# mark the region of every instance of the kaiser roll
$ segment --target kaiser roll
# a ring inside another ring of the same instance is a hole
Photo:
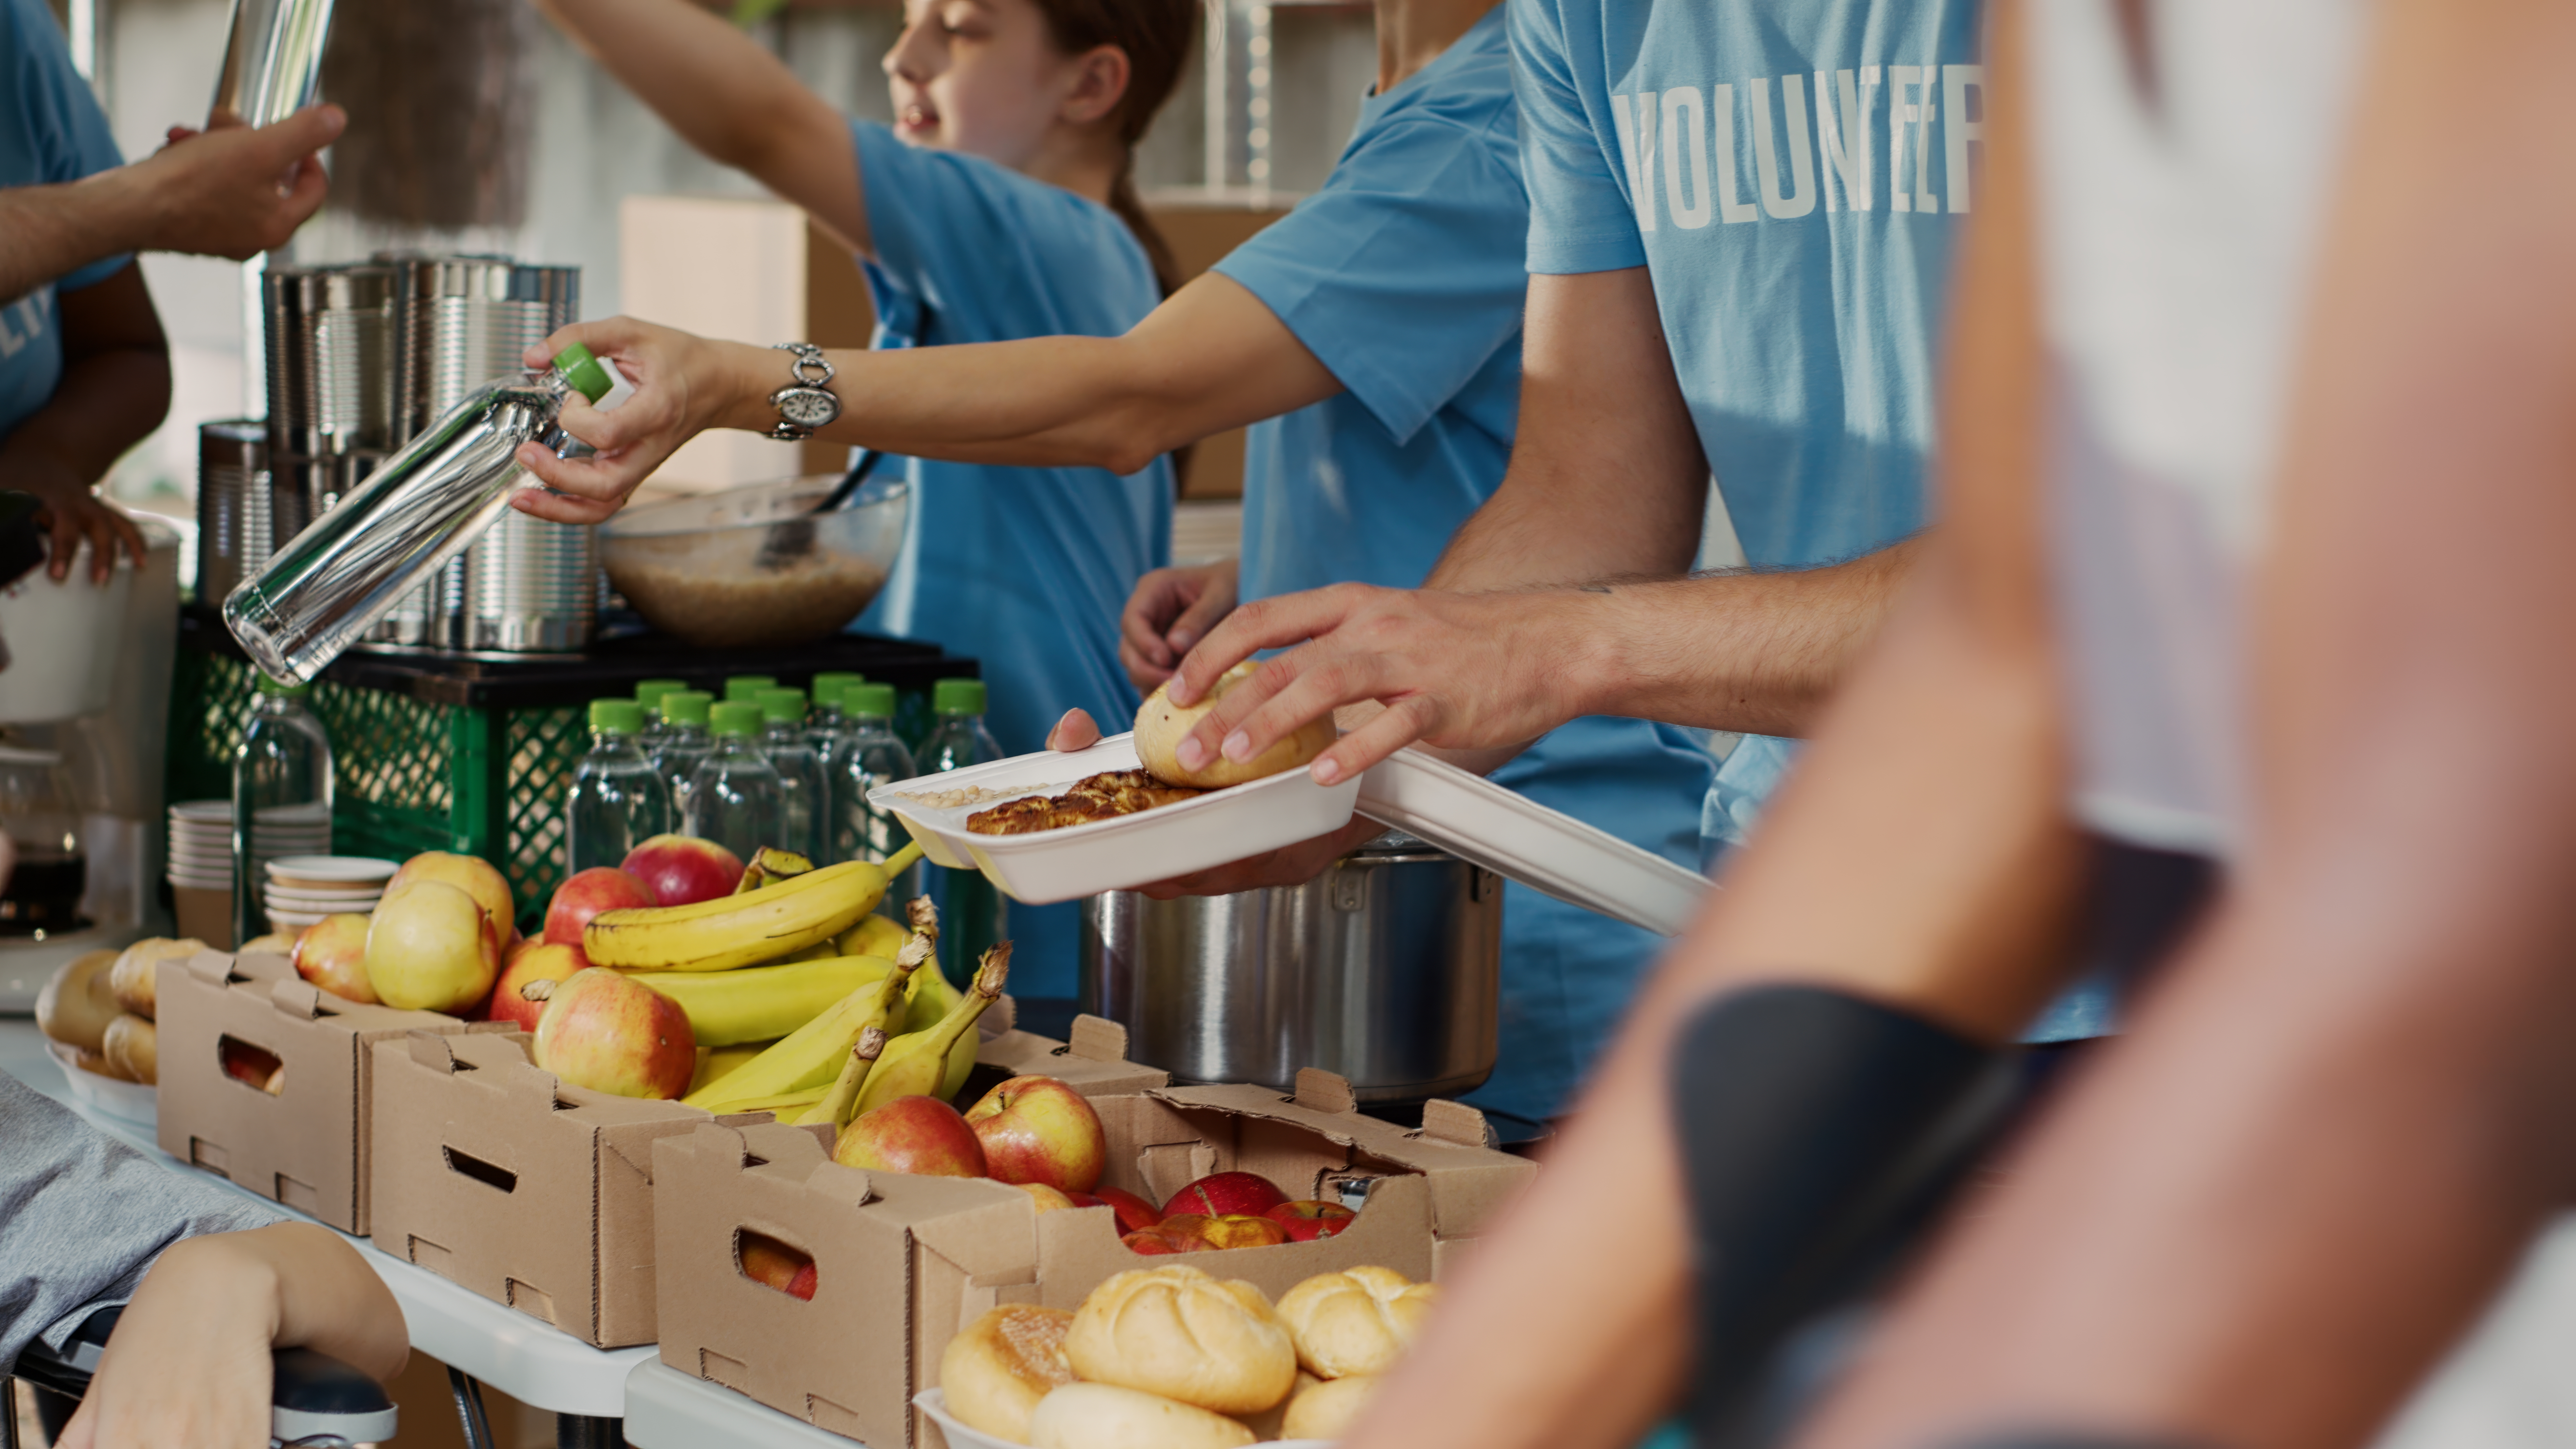
[[[1415,1284],[1391,1269],[1362,1265],[1342,1272],[1321,1274],[1301,1282],[1281,1298],[1276,1311],[1296,1343],[1299,1361],[1320,1379],[1379,1374],[1389,1371],[1429,1317],[1437,1289],[1431,1284]]]
[[[1308,1380],[1288,1402],[1281,1426],[1281,1438],[1335,1440],[1343,1438],[1381,1381],[1376,1375],[1359,1375],[1320,1381]]]
[[[1064,1340],[1074,1316],[1062,1310],[1028,1305],[1005,1305],[991,1309],[949,1342],[939,1366],[948,1412],[968,1426],[1015,1442],[1028,1443],[1031,1413],[1050,1391],[1075,1381]]]
[[[149,1020],[157,1018],[156,973],[158,963],[166,959],[187,959],[207,949],[204,942],[194,939],[147,938],[127,947],[111,969],[111,984],[115,997],[124,1010]]]
[[[1242,1449],[1257,1442],[1251,1430],[1229,1417],[1138,1390],[1097,1383],[1077,1383],[1055,1389],[1042,1400],[1030,1418],[1028,1443],[1038,1449]]]
[[[1119,1273],[1093,1289],[1076,1314],[1066,1344],[1071,1363],[1080,1378],[1159,1395],[1220,1414],[1257,1414],[1280,1403],[1293,1386],[1297,1365],[1295,1346],[1261,1291],[1249,1282],[1217,1279],[1194,1267],[1174,1265]]]
[[[157,1030],[154,1021],[127,1013],[111,1023],[105,1035],[103,1053],[108,1060],[135,1081],[147,1085],[157,1084]]]
[[[1169,683],[1158,687],[1140,706],[1135,722],[1134,744],[1143,768],[1168,784],[1213,788],[1235,785],[1302,767],[1333,744],[1338,735],[1331,717],[1311,721],[1252,759],[1239,763],[1218,755],[1196,772],[1181,767],[1176,746],[1226,693],[1252,673],[1256,663],[1246,660],[1223,674],[1199,703],[1187,708],[1174,707],[1165,693]]]
[[[92,1054],[102,1051],[106,1029],[121,1011],[112,988],[110,973],[120,953],[102,950],[84,953],[60,967],[41,990],[34,1008],[39,1029],[48,1038]]]

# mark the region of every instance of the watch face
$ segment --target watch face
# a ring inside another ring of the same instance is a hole
[[[822,388],[784,388],[773,398],[782,415],[790,422],[801,427],[818,428],[832,422],[841,411],[837,397]]]

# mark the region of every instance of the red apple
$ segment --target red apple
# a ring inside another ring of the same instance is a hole
[[[387,883],[385,894],[389,897],[396,888],[418,881],[439,881],[467,892],[483,910],[494,937],[496,955],[504,953],[517,936],[512,893],[501,871],[478,857],[447,852],[425,852],[407,859]]]
[[[1071,1208],[1079,1206],[1069,1195],[1042,1183],[1014,1184],[1031,1197],[1039,1213]]]
[[[364,914],[342,913],[327,916],[298,934],[290,957],[300,977],[326,992],[366,1006],[381,1003],[366,973],[366,955],[370,918]]]
[[[695,1067],[695,1039],[687,1017],[676,1002],[629,976],[591,967],[542,988],[546,1003],[535,1034],[535,1062],[540,1068],[571,1084],[623,1096],[670,1100],[684,1096]]]
[[[920,1175],[985,1177],[987,1164],[977,1135],[954,1108],[934,1097],[900,1097],[860,1114],[843,1128],[833,1148],[834,1160],[851,1167]]]
[[[1128,1233],[1121,1238],[1122,1244],[1135,1254],[1148,1256],[1173,1254],[1194,1250],[1153,1229],[1144,1229]]]
[[[782,1242],[757,1233],[743,1233],[739,1239],[738,1258],[742,1274],[771,1288],[810,1301],[817,1281],[815,1264],[809,1255]]]
[[[744,870],[743,862],[728,849],[711,841],[666,833],[646,840],[630,852],[619,867],[639,878],[662,906],[688,905],[733,894]]]
[[[1276,1245],[1290,1240],[1286,1227],[1270,1218],[1236,1214],[1217,1217],[1201,1230],[1201,1236],[1214,1248],[1229,1249]]]
[[[1290,1241],[1302,1242],[1335,1236],[1348,1228],[1357,1215],[1353,1210],[1339,1203],[1320,1200],[1300,1200],[1282,1204],[1269,1210],[1264,1216],[1279,1224],[1286,1230]]]
[[[1132,1193],[1109,1187],[1094,1187],[1092,1195],[1115,1212],[1121,1232],[1127,1233],[1154,1228],[1162,1221],[1162,1215],[1151,1203]]]
[[[219,1040],[219,1055],[222,1066],[227,1075],[250,1086],[266,1090],[271,1078],[280,1078],[282,1087],[282,1063],[274,1054],[262,1048],[226,1035]]]
[[[996,1085],[963,1114],[983,1146],[990,1175],[1004,1183],[1041,1183],[1063,1192],[1087,1191],[1099,1183],[1107,1153],[1105,1134],[1095,1110],[1083,1096],[1061,1081],[1043,1076],[1019,1076]]]
[[[1165,1218],[1184,1213],[1202,1214],[1211,1217],[1234,1215],[1260,1216],[1289,1199],[1269,1180],[1248,1172],[1235,1171],[1209,1175],[1189,1184],[1163,1205],[1162,1213]]]
[[[550,900],[543,928],[543,939],[550,943],[580,946],[583,928],[593,917],[606,910],[657,906],[661,903],[641,878],[618,868],[598,867],[576,873],[559,886]]]
[[[530,981],[543,980],[559,983],[590,966],[579,947],[541,942],[523,942],[508,955],[493,991],[487,1019],[513,1022],[533,1034],[545,1010],[545,1002],[526,999],[523,989]]]
[[[1215,1247],[1207,1235],[1215,1220],[1200,1214],[1181,1214],[1164,1220],[1149,1231],[1175,1244],[1175,1251],[1201,1251]]]
[[[422,879],[386,892],[369,920],[364,972],[379,1001],[400,1009],[460,1013],[482,1001],[500,971],[500,942],[487,915],[471,894],[446,882]]]
[[[1088,1192],[1070,1192],[1063,1194],[1075,1207],[1092,1207],[1105,1205],[1100,1198]]]

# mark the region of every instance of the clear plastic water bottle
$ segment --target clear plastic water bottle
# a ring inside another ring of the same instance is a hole
[[[761,749],[762,707],[750,701],[726,701],[711,707],[713,748],[697,765],[684,809],[686,834],[720,844],[747,862],[763,846],[783,846],[783,790],[780,776]]]
[[[363,483],[271,555],[259,575],[238,585],[221,605],[226,626],[263,671],[278,679],[306,682],[499,520],[527,476],[514,457],[517,446],[534,440],[567,457],[584,448],[556,424],[566,399],[577,391],[603,412],[619,406],[634,390],[619,371],[577,344],[558,354],[552,367],[542,372],[514,372],[484,384],[379,466]]]
[[[725,678],[723,700],[729,702],[757,703],[760,692],[767,689],[778,687],[776,677],[763,675],[736,675]]]
[[[669,733],[661,715],[660,703],[664,696],[688,689],[685,681],[670,679],[641,680],[635,687],[634,697],[641,707],[643,726],[639,739],[640,746],[648,756],[656,752]]]
[[[850,731],[842,706],[842,696],[849,687],[864,682],[863,675],[847,672],[819,672],[813,678],[809,689],[811,708],[808,718],[807,737],[823,767],[828,782],[834,761]]]
[[[668,783],[640,748],[644,706],[633,699],[594,700],[587,711],[594,744],[577,767],[566,803],[567,834],[566,873],[620,864],[637,844],[673,829],[676,823]]]
[[[909,779],[919,773],[913,755],[892,728],[897,695],[891,685],[862,683],[844,688],[841,708],[850,728],[832,762],[831,793],[834,816],[834,859],[883,861],[908,842],[909,833],[892,813],[869,805],[868,792],[880,786]],[[890,884],[878,912],[900,921],[907,902],[924,892],[923,866],[915,864]]]
[[[965,982],[984,951],[1007,935],[1007,902],[996,887],[977,870],[929,866],[927,890],[939,908],[941,921],[940,948],[944,969],[953,983]],[[978,679],[938,680],[933,693],[934,726],[924,740],[917,761],[921,774],[951,771],[1004,758],[1002,749],[981,720],[987,703],[986,685]]]
[[[782,837],[776,844],[812,859],[817,866],[832,863],[826,829],[829,813],[825,777],[819,756],[806,734],[807,705],[803,691],[779,688],[761,691],[758,702],[766,724],[761,749],[780,778],[782,797]]]
[[[660,746],[648,752],[649,759],[668,784],[675,818],[685,821],[688,813],[688,793],[694,782],[697,767],[713,750],[710,732],[712,696],[702,691],[680,690],[663,695],[661,705],[665,728]]]
[[[266,862],[277,857],[329,852],[334,782],[333,750],[323,726],[303,705],[310,686],[288,684],[264,674],[258,681],[252,713],[234,755],[232,774],[233,927],[235,944],[268,932],[264,895]]]

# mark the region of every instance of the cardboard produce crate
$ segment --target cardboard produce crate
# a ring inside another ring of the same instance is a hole
[[[157,1142],[165,1151],[348,1233],[369,1233],[374,1042],[415,1032],[444,1033],[504,1031],[506,1024],[470,1023],[449,1016],[350,1002],[305,983],[283,955],[208,953],[160,963],[156,978],[159,1055]],[[266,1053],[284,1064],[281,1092],[275,1096],[226,1070],[227,1052],[241,1060],[244,1047]]]
[[[525,1033],[455,1035],[415,1033],[377,1043],[373,1173],[375,1246],[604,1349],[654,1342],[656,1323],[652,1142],[718,1120],[703,1110],[673,1102],[626,1098],[567,1085],[530,1064]],[[766,1123],[765,1113],[723,1120]]]
[[[985,1013],[985,1022],[1001,1016],[998,1034],[984,1038],[979,1044],[976,1068],[956,1100],[961,1112],[1000,1082],[1019,1075],[1045,1075],[1065,1082],[1086,1097],[1130,1094],[1168,1085],[1169,1073],[1127,1060],[1128,1033],[1122,1025],[1095,1016],[1076,1015],[1066,1042],[1013,1028],[1010,996],[1006,995]]]
[[[1235,1169],[1261,1172],[1293,1197],[1338,1197],[1347,1188],[1366,1191],[1360,1215],[1342,1235],[1308,1243],[1145,1258],[1124,1248],[1108,1207],[1038,1214],[1026,1194],[992,1181],[867,1173],[830,1163],[816,1135],[796,1128],[710,1124],[653,1143],[663,1363],[878,1449],[939,1442],[910,1398],[933,1385],[947,1339],[990,1307],[1011,1301],[1074,1309],[1100,1281],[1131,1268],[1184,1263],[1255,1283],[1274,1298],[1313,1274],[1375,1263],[1427,1280],[1530,1180],[1535,1165],[1490,1149],[1480,1113],[1436,1102],[1419,1133],[1359,1115],[1341,1078],[1306,1072],[1294,1099],[1254,1085],[1169,1088],[1092,1098],[1110,1142],[1107,1183],[1160,1201],[1201,1175]],[[745,1276],[738,1257],[744,1233],[766,1235],[811,1255],[817,1268],[815,1296],[802,1301]]]

